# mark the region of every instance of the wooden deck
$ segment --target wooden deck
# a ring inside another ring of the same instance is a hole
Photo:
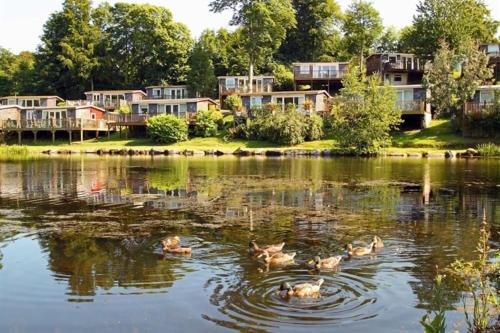
[[[482,102],[484,103],[476,102],[466,102],[464,108],[464,114],[476,113],[487,112],[494,112],[495,108],[495,107],[494,103],[490,103]]]
[[[424,115],[426,111],[425,108],[425,103],[426,102],[417,100],[418,101],[398,101],[397,104],[398,107],[401,111],[403,115]]]

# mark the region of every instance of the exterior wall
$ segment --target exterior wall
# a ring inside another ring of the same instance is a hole
[[[0,109],[0,120],[19,120],[20,118],[20,109],[16,107],[7,107],[9,108],[4,108]]]

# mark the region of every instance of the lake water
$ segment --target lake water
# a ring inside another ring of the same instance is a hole
[[[230,331],[253,332],[422,332],[418,321],[435,303],[432,285],[436,265],[443,268],[458,257],[468,259],[473,257],[484,210],[493,230],[492,247],[498,247],[500,224],[500,160],[386,159],[337,158],[333,159],[207,158],[164,158],[82,157],[78,156],[35,161],[0,163],[0,332],[211,332]],[[317,272],[308,268],[308,261],[318,254],[324,257],[342,253],[345,243],[361,244],[370,242],[374,234],[380,236],[386,245],[376,255],[343,260],[339,270]],[[295,264],[284,267],[269,267],[248,254],[248,242],[253,239],[262,244],[286,242],[285,251],[297,252]],[[321,278],[325,280],[319,299],[283,299],[278,292],[280,283],[313,281]],[[465,330],[459,290],[450,287],[446,292],[448,329]],[[163,254],[159,240],[170,235],[180,235],[183,243],[194,248],[191,256]]]

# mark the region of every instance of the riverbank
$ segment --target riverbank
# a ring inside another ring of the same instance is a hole
[[[243,140],[237,140],[225,141],[222,135],[208,138],[194,138],[187,141],[169,145],[160,145],[146,138],[134,138],[126,139],[122,138],[116,133],[109,138],[97,138],[69,144],[65,141],[58,141],[54,144],[49,141],[40,140],[36,143],[23,145],[18,155],[57,154],[140,155],[234,155],[247,156],[252,155],[275,156],[327,156],[346,155],[338,146],[335,139],[331,136],[319,141],[305,142],[299,145],[291,147],[278,145],[263,141]],[[429,128],[421,130],[396,132],[392,137],[393,145],[385,149],[380,155],[404,157],[440,157],[462,155],[470,148],[474,149],[480,144],[491,142],[492,140],[485,139],[465,138],[454,132],[450,121],[444,120],[434,120]],[[0,156],[11,156],[16,155],[16,146],[3,146],[0,150]],[[470,150],[468,156],[476,156],[477,154]],[[493,140],[496,144],[500,142]]]

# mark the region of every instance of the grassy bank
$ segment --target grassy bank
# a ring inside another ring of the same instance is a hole
[[[328,137],[323,140],[308,142],[292,147],[281,146],[267,142],[248,140],[239,140],[225,141],[222,136],[206,138],[194,138],[188,141],[167,145],[159,145],[146,138],[133,138],[127,139],[119,137],[118,133],[114,133],[110,139],[106,138],[90,139],[82,142],[76,141],[69,145],[67,141],[58,141],[54,144],[49,141],[39,141],[35,144],[25,140],[25,148],[21,149],[24,154],[53,149],[89,150],[102,149],[120,149],[124,148],[143,149],[149,149],[153,147],[160,149],[195,150],[208,150],[217,149],[227,153],[232,152],[238,148],[253,149],[285,149],[289,148],[306,149],[327,149],[336,148],[336,142],[332,136]],[[491,142],[491,139],[483,139],[465,138],[453,131],[450,121],[442,120],[434,120],[428,129],[396,132],[393,136],[393,145],[386,150],[390,152],[398,151],[413,152],[431,151],[436,152],[452,149],[458,150],[477,146],[483,143]],[[12,154],[12,147],[7,146],[0,151],[0,155]]]

